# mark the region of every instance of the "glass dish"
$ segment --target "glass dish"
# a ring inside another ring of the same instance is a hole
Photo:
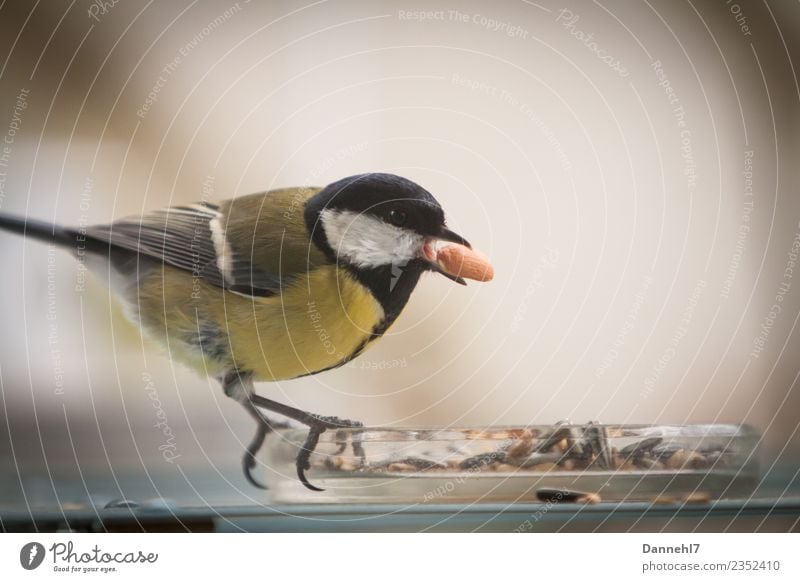
[[[306,429],[282,429],[270,435],[264,448],[266,479],[273,501],[287,503],[439,503],[567,501],[590,503],[601,501],[651,501],[657,503],[707,502],[715,499],[744,497],[753,492],[759,474],[754,451],[759,438],[758,432],[746,425],[606,425],[589,423],[585,425],[525,426],[493,428],[405,429],[366,428],[324,432],[311,459],[311,468],[306,472],[311,484],[324,489],[321,493],[306,489],[296,478],[295,459],[306,437]]]

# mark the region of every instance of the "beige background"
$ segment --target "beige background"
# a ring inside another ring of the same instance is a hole
[[[259,386],[260,393],[296,406],[389,426],[479,425],[597,419],[616,423],[747,422],[764,431],[763,466],[797,467],[800,266],[785,280],[788,254],[800,230],[797,61],[800,17],[796,2],[481,2],[151,3],[123,0],[101,11],[88,2],[6,2],[0,11],[0,135],[10,127],[19,90],[29,89],[3,184],[0,210],[68,223],[99,222],[208,195],[212,201],[277,186],[324,183],[362,171],[390,171],[410,177],[434,193],[446,209],[451,226],[492,257],[498,277],[491,284],[460,287],[428,275],[389,336],[351,366],[313,378]],[[259,500],[239,475],[239,455],[252,430],[250,419],[208,379],[199,379],[142,342],[95,278],[76,292],[76,262],[41,245],[0,234],[0,268],[3,274],[0,373],[4,412],[0,430],[4,502],[19,505],[23,488],[32,504],[91,498],[167,495],[194,503]],[[154,389],[175,437],[179,463],[163,462],[152,397]],[[791,284],[757,358],[752,352],[782,282]],[[752,196],[746,195],[746,156],[752,153]],[[671,104],[657,70],[664,74],[676,100]],[[410,14],[421,10],[437,11],[424,21]],[[158,99],[143,111],[155,86]]]

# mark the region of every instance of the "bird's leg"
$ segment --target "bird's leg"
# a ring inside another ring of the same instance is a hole
[[[254,406],[249,402],[243,404],[248,413],[257,421],[257,429],[256,433],[247,449],[243,458],[243,469],[247,480],[253,485],[258,488],[267,489],[267,487],[259,482],[253,477],[252,472],[257,463],[256,455],[263,445],[266,437],[269,433],[277,429],[286,428],[290,425],[285,422],[278,422],[270,419],[265,416]]]
[[[262,414],[250,400],[250,396],[253,392],[253,381],[251,376],[233,372],[221,378],[223,389],[226,395],[240,402],[257,423],[257,430],[255,436],[246,450],[243,460],[243,468],[246,479],[249,483],[258,488],[267,489],[265,485],[256,480],[252,473],[257,463],[256,455],[263,445],[267,435],[274,430],[289,427],[288,423],[273,421]]]
[[[323,490],[309,483],[304,472],[310,468],[310,456],[315,449],[322,433],[329,429],[360,428],[364,425],[360,422],[343,419],[333,416],[322,416],[306,412],[263,397],[253,393],[249,397],[253,405],[282,415],[308,426],[310,431],[296,459],[297,475],[302,484],[313,491],[321,491]],[[355,437],[352,443],[354,454],[363,460],[365,456],[361,442]]]

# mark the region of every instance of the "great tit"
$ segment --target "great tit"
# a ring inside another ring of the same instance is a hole
[[[325,429],[363,426],[357,422],[312,414],[257,395],[253,382],[293,379],[336,368],[355,358],[385,333],[400,314],[424,271],[437,271],[461,284],[465,281],[436,262],[436,241],[446,241],[470,247],[466,240],[446,227],[443,208],[427,190],[407,179],[386,173],[371,173],[347,177],[322,188],[287,188],[235,198],[218,204],[207,202],[173,207],[103,225],[87,227],[66,227],[10,216],[0,216],[0,228],[67,248],[109,282],[131,317],[148,336],[167,346],[173,357],[200,372],[218,378],[226,395],[240,402],[259,425],[243,459],[244,474],[253,485],[263,487],[252,475],[257,453],[269,432],[284,425],[265,416],[260,409],[274,412],[309,426],[308,438],[297,458],[297,475],[305,486],[316,489],[306,478],[310,455]]]

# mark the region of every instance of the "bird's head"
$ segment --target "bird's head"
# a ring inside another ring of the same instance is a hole
[[[437,200],[426,190],[412,181],[392,174],[371,173],[348,177],[330,184],[309,200],[306,206],[305,217],[313,239],[332,259],[358,271],[388,270],[394,272],[407,269],[418,272],[432,270],[462,284],[464,279],[444,272],[436,261],[436,245],[439,240],[470,246],[466,240],[446,227],[444,212]]]

